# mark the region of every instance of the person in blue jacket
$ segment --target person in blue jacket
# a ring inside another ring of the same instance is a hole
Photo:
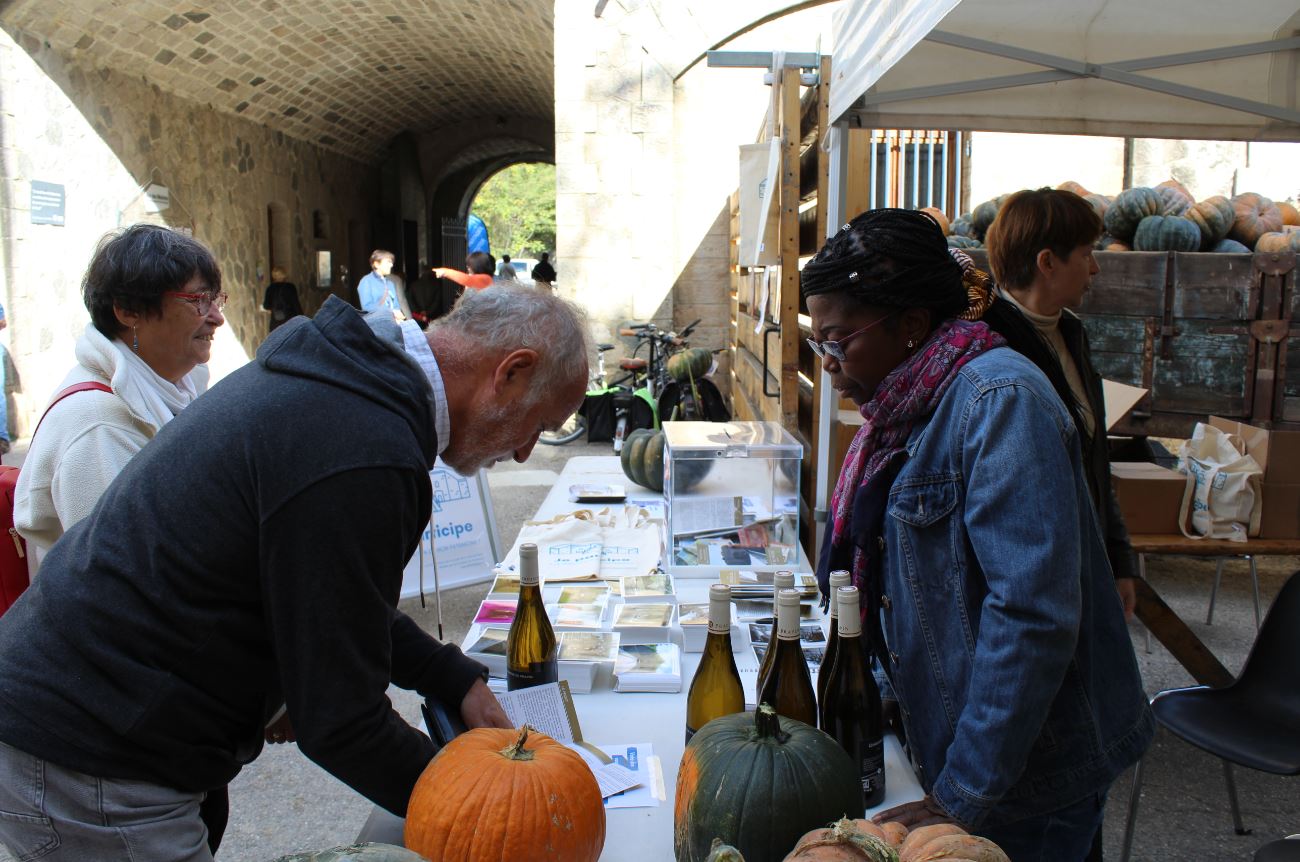
[[[1015,862],[1079,862],[1089,855],[1112,781],[1143,754],[1155,731],[1083,469],[1078,429],[1044,374],[977,318],[989,298],[986,290],[972,306],[968,283],[935,221],[916,211],[885,209],[865,212],[843,227],[803,269],[800,283],[812,319],[812,346],[836,391],[858,404],[865,423],[849,448],[830,504],[831,518],[817,573],[824,593],[829,570],[848,569],[861,592],[870,639],[888,682],[925,797],[876,816],[912,826],[948,820],[998,843]]]
[[[363,312],[370,313],[382,309],[389,311],[397,321],[404,319],[395,282],[389,278],[396,259],[392,252],[376,248],[369,257],[372,272],[363,277],[358,284],[358,301]]]

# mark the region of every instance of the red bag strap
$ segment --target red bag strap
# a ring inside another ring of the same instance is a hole
[[[98,381],[88,381],[69,386],[57,394],[47,407],[32,434],[33,439],[45,417],[54,406],[68,396],[85,391],[100,391],[112,393],[112,388],[108,385]]]

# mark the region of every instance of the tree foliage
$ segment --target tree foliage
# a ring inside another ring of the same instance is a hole
[[[537,257],[542,251],[554,251],[556,233],[555,198],[555,169],[553,165],[541,163],[524,163],[511,166],[492,176],[481,188],[469,210],[484,220],[487,227],[493,255],[498,258],[503,254],[519,257]]]

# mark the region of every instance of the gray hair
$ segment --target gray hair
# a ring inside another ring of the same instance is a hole
[[[435,320],[429,332],[449,336],[461,343],[470,343],[491,351],[507,352],[522,348],[535,349],[541,358],[533,404],[557,388],[578,378],[586,379],[589,369],[589,340],[585,313],[575,305],[552,294],[525,287],[492,286],[481,290],[467,289],[450,314]]]

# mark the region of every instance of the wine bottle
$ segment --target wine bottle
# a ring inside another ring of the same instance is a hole
[[[791,588],[777,593],[777,643],[773,650],[774,656],[766,681],[759,692],[759,703],[769,703],[781,715],[798,720],[815,727],[817,719],[815,696],[805,657],[800,642],[800,594]]]
[[[860,773],[865,808],[876,806],[885,798],[885,783],[882,710],[879,689],[870,668],[863,642],[858,588],[839,587],[835,599],[839,605],[839,647],[835,664],[830,673],[823,712],[823,730],[835,739],[850,756]]]
[[[511,691],[558,681],[557,640],[546,612],[542,598],[538,567],[537,546],[531,543],[520,545],[519,562],[520,592],[515,616],[510,627],[507,642],[507,689]]]
[[[686,717],[686,743],[706,723],[717,717],[745,711],[745,697],[732,650],[730,614],[731,595],[730,586],[723,584],[712,584],[709,593],[709,621],[707,638],[702,657],[689,689]]]
[[[757,682],[757,690],[761,691],[769,673],[774,654],[777,641],[777,623],[776,619],[777,609],[776,599],[780,591],[786,589],[792,589],[794,585],[794,573],[790,571],[777,571],[774,576],[773,603],[773,619],[767,648],[760,666]]]
[[[836,588],[849,585],[851,578],[850,573],[845,570],[837,570],[829,572],[829,598],[828,602],[830,615],[829,632],[823,658],[818,668],[817,681],[817,699],[820,718],[825,699],[826,686],[838,647],[838,603],[836,597]]]

